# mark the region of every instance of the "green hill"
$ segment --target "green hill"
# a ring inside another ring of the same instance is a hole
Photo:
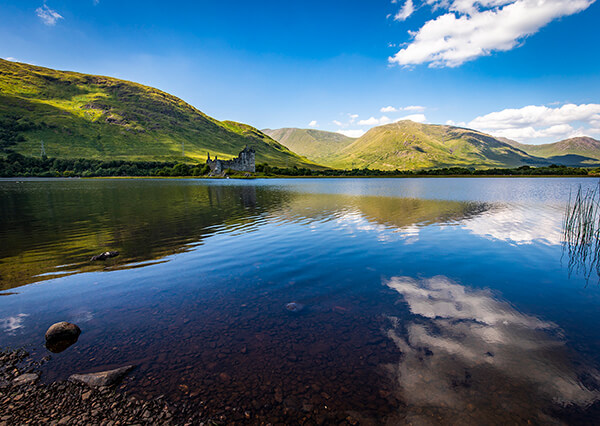
[[[288,128],[274,130],[268,129],[262,131],[293,151],[320,164],[342,169],[365,168],[388,170],[402,169],[409,170],[458,166],[479,168],[533,166],[546,166],[554,163],[569,166],[592,166],[600,164],[600,142],[590,138],[576,138],[554,144],[536,146],[521,144],[512,140],[494,137],[475,130],[450,126],[423,124],[407,121],[399,122],[374,128],[358,139],[350,138],[340,134],[316,130]]]
[[[253,127],[229,121],[221,122],[208,116],[175,96],[147,86],[107,77],[60,71],[0,59],[0,153],[13,151],[28,156],[40,156],[42,140],[47,155],[51,157],[70,158],[203,162],[207,153],[227,159],[236,156],[247,144],[255,148],[258,163],[263,162],[278,166],[319,167],[299,156]]]
[[[538,145],[524,144],[509,140],[505,141],[515,147],[532,155],[552,160],[564,161],[568,159],[578,159],[582,162],[591,164],[600,162],[600,141],[592,138],[583,136],[585,137],[577,137],[568,139],[554,143]]]
[[[265,129],[261,131],[268,135],[292,151],[313,161],[322,164],[332,161],[341,150],[357,140],[338,133],[309,129],[283,128],[281,129]]]
[[[473,130],[450,126],[422,124],[409,121],[402,121],[374,128],[340,151],[332,161],[322,163],[333,167],[348,168],[365,168],[388,170],[399,169],[419,169],[457,166],[483,168],[496,167],[517,167],[523,165],[544,165],[546,160],[540,159],[486,134]]]

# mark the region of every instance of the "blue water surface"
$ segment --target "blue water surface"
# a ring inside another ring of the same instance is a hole
[[[77,343],[44,365],[43,378],[47,381],[132,363],[139,367],[123,386],[143,396],[169,395],[175,400],[185,400],[212,415],[238,407],[268,418],[282,416],[277,407],[285,406],[289,417],[311,410],[376,422],[415,423],[598,422],[600,346],[600,289],[597,276],[570,268],[562,248],[562,222],[569,196],[579,187],[594,188],[598,180],[585,178],[434,178],[424,179],[118,180],[1,180],[0,338],[1,346],[24,346],[42,356],[44,331],[55,321],[75,321],[84,331]],[[120,256],[103,264],[89,263],[90,256],[109,249],[119,250]],[[285,308],[294,301],[299,311]]]

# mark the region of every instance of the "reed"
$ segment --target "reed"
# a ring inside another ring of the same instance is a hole
[[[595,271],[600,281],[600,183],[593,189],[583,189],[580,184],[574,197],[570,194],[564,217],[563,228],[563,255],[567,252],[569,259],[569,276],[573,271],[583,273],[588,282],[593,271]]]

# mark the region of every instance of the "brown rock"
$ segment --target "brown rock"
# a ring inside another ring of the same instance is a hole
[[[37,374],[32,373],[30,374],[24,374],[19,376],[13,380],[13,385],[16,386],[25,385],[34,383],[39,379],[39,375]]]
[[[53,324],[47,331],[45,335],[46,342],[46,346],[52,353],[58,353],[63,351],[73,344],[77,342],[78,338],[81,333],[81,331],[77,325],[66,322],[58,322],[60,323]]]
[[[127,366],[112,370],[95,373],[85,374],[77,374],[69,377],[69,381],[82,383],[92,387],[112,386],[116,384],[130,371],[136,367],[132,365]]]
[[[102,261],[115,257],[119,255],[119,251],[108,251],[92,257],[90,261]]]

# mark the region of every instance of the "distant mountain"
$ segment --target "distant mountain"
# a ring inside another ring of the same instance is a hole
[[[331,160],[344,148],[352,143],[357,139],[348,137],[338,133],[309,129],[287,128],[279,129],[263,129],[262,132],[268,135],[292,151],[311,160],[321,164],[327,163]]]
[[[474,130],[450,126],[423,124],[405,120],[371,129],[364,135],[340,151],[334,159],[323,164],[335,167],[348,168],[367,168],[388,170],[399,169],[416,169],[458,166],[479,168],[498,167],[516,167],[524,165],[544,165],[546,162],[491,136]]]
[[[577,161],[590,164],[600,162],[600,141],[592,138],[583,136],[585,137],[577,137],[564,140],[554,143],[538,145],[523,144],[510,140],[506,140],[507,143],[529,154],[551,160],[562,161]]]
[[[274,130],[268,128],[262,131],[291,150],[315,162],[331,167],[347,169],[354,168],[366,168],[388,170],[401,169],[405,170],[446,167],[473,167],[477,168],[533,166],[546,166],[554,163],[571,166],[591,166],[600,164],[600,142],[590,138],[576,138],[554,144],[536,146],[521,144],[513,140],[495,137],[475,130],[443,125],[420,124],[407,120],[373,128],[360,138],[354,139],[335,133],[310,129],[283,128]]]
[[[154,88],[114,78],[54,70],[0,59],[0,154],[12,151],[27,155],[40,155],[43,148],[49,157],[172,161],[204,161],[208,152],[214,157],[229,158],[236,155],[248,144],[256,150],[257,161],[279,166],[317,167],[315,164],[299,156],[253,127],[229,121],[222,122],[210,117],[178,98]]]

